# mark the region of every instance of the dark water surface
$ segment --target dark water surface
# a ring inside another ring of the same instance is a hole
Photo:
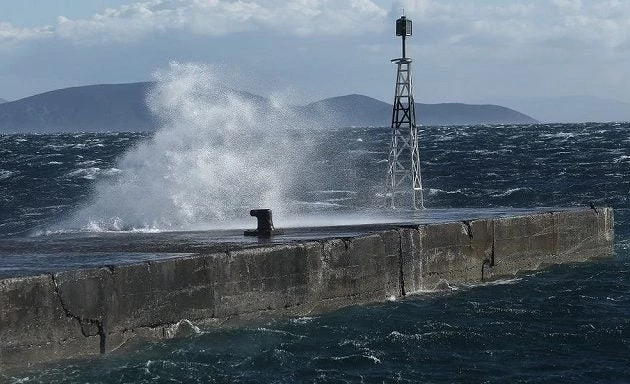
[[[56,363],[0,377],[0,381],[11,383],[212,383],[327,382],[518,383],[630,383],[630,123],[513,126],[423,127],[421,157],[426,205],[431,208],[572,207],[606,205],[615,208],[615,257],[611,260],[560,266],[514,279],[470,287],[458,286],[448,291],[425,293],[392,302],[348,308],[325,315],[276,320],[258,325],[202,330],[196,335],[184,339],[144,343],[101,357]],[[87,202],[98,180],[118,177],[117,158],[147,136],[136,134],[84,134],[76,135],[0,135],[0,236],[5,244],[41,231]],[[382,203],[389,130],[380,128],[355,128],[312,135],[319,156],[290,198],[326,212],[352,212],[377,209]],[[60,265],[78,262],[77,255],[53,260]],[[0,257],[16,257],[17,251],[4,248]],[[55,234],[36,240],[54,242]]]

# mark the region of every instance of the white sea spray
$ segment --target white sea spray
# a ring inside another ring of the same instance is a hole
[[[276,98],[271,102],[232,90],[220,83],[221,77],[217,69],[207,65],[171,63],[168,68],[155,73],[156,85],[147,97],[147,103],[162,125],[155,134],[126,153],[115,166],[121,174],[113,180],[101,180],[96,184],[93,200],[61,225],[72,228],[111,230],[142,228],[181,229],[202,224],[208,228],[233,226],[240,221],[250,220],[247,212],[254,208],[272,208],[276,214],[292,210],[287,197],[295,175],[309,156],[309,143],[295,131],[311,128],[314,124],[292,114],[289,107]],[[109,228],[108,223],[116,223],[115,228]]]

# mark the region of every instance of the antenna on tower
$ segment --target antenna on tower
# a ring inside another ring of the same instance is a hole
[[[396,36],[400,36],[402,41],[402,57],[391,61],[397,65],[397,76],[391,126],[392,133],[388,163],[388,193],[391,198],[391,207],[395,208],[396,196],[405,192],[403,188],[409,184],[412,194],[412,205],[414,209],[424,208],[423,192],[420,169],[418,141],[418,135],[415,116],[415,105],[413,94],[411,67],[412,58],[406,58],[406,37],[412,35],[412,21],[404,16],[404,9],[403,14],[396,22]]]
[[[402,58],[406,58],[405,46],[406,40],[406,36],[412,36],[412,21],[404,16],[404,9],[403,14],[396,22],[396,35],[402,37]]]

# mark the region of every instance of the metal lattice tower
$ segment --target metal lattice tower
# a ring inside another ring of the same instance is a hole
[[[388,163],[388,179],[387,183],[388,193],[391,198],[391,207],[395,208],[396,197],[407,191],[412,191],[412,203],[413,209],[424,208],[418,145],[418,135],[415,116],[415,105],[413,95],[411,64],[412,60],[406,57],[405,44],[405,38],[412,35],[412,22],[403,15],[396,23],[396,35],[402,37],[402,57],[391,61],[397,65],[397,75],[391,125],[392,135]]]

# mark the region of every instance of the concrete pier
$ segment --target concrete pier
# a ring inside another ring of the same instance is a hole
[[[268,243],[246,243],[225,242],[203,246],[190,245],[173,247],[172,251],[187,252],[187,256],[100,267],[75,269],[0,280],[0,371],[53,360],[107,353],[134,339],[174,337],[189,332],[191,324],[206,325],[270,315],[306,315],[351,305],[384,300],[426,290],[438,289],[445,284],[473,283],[509,276],[551,265],[611,256],[613,251],[613,211],[609,208],[560,210],[508,217],[493,217],[452,222],[354,227],[355,235],[342,237],[328,236],[299,238],[287,231],[287,237]],[[145,245],[128,241],[124,247],[151,252],[151,246],[169,250],[169,244]]]

